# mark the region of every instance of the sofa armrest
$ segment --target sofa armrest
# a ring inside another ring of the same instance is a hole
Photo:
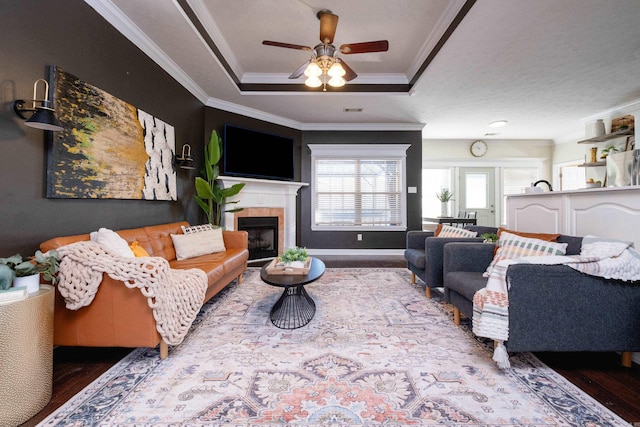
[[[429,237],[434,237],[434,231],[426,231],[412,230],[407,232],[406,237],[406,249],[414,249],[425,250],[425,239]]]
[[[493,259],[495,244],[489,243],[467,243],[454,242],[444,245],[443,266],[443,274],[445,275],[449,272],[455,271],[478,272],[484,272]]]
[[[223,235],[224,243],[226,248],[239,248],[248,249],[248,232],[243,230],[230,231],[224,230]]]
[[[425,275],[426,279],[425,282],[431,287],[443,287],[443,274],[444,252],[445,245],[456,242],[461,243],[480,243],[484,240],[480,238],[441,237],[427,237],[425,240]]]
[[[564,265],[511,264],[507,269],[506,276],[509,286],[509,339],[507,345],[508,351],[640,351],[640,308],[640,283],[606,279],[585,274]]]

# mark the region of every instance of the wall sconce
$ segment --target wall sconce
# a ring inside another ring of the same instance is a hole
[[[194,161],[191,155],[191,148],[189,144],[184,144],[182,148],[182,152],[181,156],[176,156],[176,161],[178,166],[182,169],[190,170],[195,169],[194,165]]]
[[[62,131],[63,127],[56,117],[54,111],[50,106],[49,95],[49,86],[46,80],[40,79],[34,83],[33,99],[29,100],[15,100],[13,104],[14,111],[21,119],[26,120],[25,125],[31,127],[44,130],[55,131]],[[37,87],[40,82],[44,83],[44,96],[41,100],[37,98]],[[30,101],[32,102],[32,107],[25,107],[25,104]],[[23,115],[28,112],[32,113],[30,117]],[[36,103],[42,104],[38,107]]]

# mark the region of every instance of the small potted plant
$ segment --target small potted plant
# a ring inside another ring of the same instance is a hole
[[[57,282],[57,274],[59,271],[59,255],[57,251],[53,250],[49,251],[44,255],[39,249],[32,258],[24,260],[22,256],[18,254],[5,258],[0,258],[0,289],[8,289],[12,281],[14,287],[26,286],[29,293],[37,291],[40,285],[40,277],[54,284]]]
[[[308,252],[306,248],[293,247],[288,249],[279,257],[279,261],[284,264],[289,266],[301,268],[305,266],[306,263],[309,258]]]
[[[497,242],[498,238],[497,234],[495,233],[483,233],[485,234],[481,234],[479,237],[484,239],[483,242],[486,243],[492,243]]]
[[[600,158],[602,159],[606,159],[609,154],[612,154],[618,151],[618,148],[614,145],[612,145],[608,147],[602,150],[601,149],[601,154]]]
[[[448,215],[448,202],[453,199],[453,193],[447,188],[442,188],[440,192],[436,193],[436,196],[441,203],[441,217],[447,217]]]

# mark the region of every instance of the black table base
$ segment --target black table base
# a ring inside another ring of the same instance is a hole
[[[298,286],[286,287],[279,299],[273,307],[270,313],[271,322],[277,327],[283,329],[294,329],[302,327],[309,323],[314,316],[316,311],[316,306],[314,301],[305,290],[303,284]]]

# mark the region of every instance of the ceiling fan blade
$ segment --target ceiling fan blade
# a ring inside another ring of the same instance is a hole
[[[348,44],[344,44],[340,46],[340,52],[343,54],[353,54],[364,53],[379,52],[383,52],[388,50],[388,40],[380,40],[378,41],[374,41]]]
[[[340,58],[340,63],[342,66],[346,73],[343,77],[346,81],[350,81],[356,78],[357,77],[357,73],[352,69],[341,59]]]
[[[273,41],[265,40],[261,43],[264,45],[279,47],[294,49],[310,51],[313,49],[310,47],[301,45],[286,43],[279,42]]]
[[[296,79],[301,76],[304,72],[306,68],[310,61],[310,59],[303,64],[295,71],[289,76],[289,79]]]
[[[338,16],[334,14],[327,10],[320,10],[317,15],[320,21],[320,41],[327,44],[332,44],[334,39],[338,21]]]

